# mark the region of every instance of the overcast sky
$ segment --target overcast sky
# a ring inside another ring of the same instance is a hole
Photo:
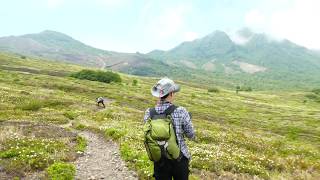
[[[314,49],[320,49],[320,0],[196,0],[100,0],[7,0],[0,3],[0,36],[19,35],[29,33],[36,33],[45,30],[55,30],[69,35],[89,45],[103,49],[124,52],[148,52],[155,49],[161,49],[166,50],[174,47],[183,41],[189,41],[206,35],[216,30],[223,30],[230,34],[243,27],[248,27],[258,32],[265,32],[277,38],[286,38],[298,44]]]

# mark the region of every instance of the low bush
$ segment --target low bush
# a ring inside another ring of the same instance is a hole
[[[78,115],[75,113],[71,111],[67,111],[63,113],[64,116],[71,120],[74,120]]]
[[[243,91],[245,91],[250,92],[254,90],[250,87],[248,86],[239,87],[241,86],[236,86],[236,92]]]
[[[208,93],[209,92],[219,93],[221,91],[219,89],[215,87],[212,87],[208,89]]]
[[[70,104],[69,102],[65,102],[60,100],[56,100],[40,99],[27,99],[20,104],[16,106],[16,108],[27,111],[37,111],[42,108],[45,107],[53,107],[62,106],[66,106]]]
[[[24,103],[18,106],[19,109],[23,110],[32,111],[36,111],[43,107],[43,103],[41,101],[37,100],[31,100],[29,101]]]
[[[107,137],[111,137],[111,138],[116,140],[120,138],[125,135],[125,132],[122,131],[118,129],[112,128],[108,128],[105,130],[105,134]]]
[[[318,97],[317,95],[313,94],[307,94],[304,96],[310,99],[316,100]]]
[[[318,89],[313,89],[312,92],[316,94],[320,95],[320,88]]]
[[[76,124],[74,125],[76,126],[74,126],[76,130],[83,130],[87,128],[88,127],[82,124],[78,123]]]
[[[310,94],[306,94],[305,97],[314,101],[319,102],[320,102],[320,96],[316,94],[314,94],[308,93]]]
[[[49,179],[54,180],[73,180],[76,172],[76,169],[74,165],[72,164],[60,162],[56,162],[47,168],[47,172]]]
[[[132,86],[137,86],[138,82],[135,78],[132,82]]]
[[[92,81],[97,81],[107,83],[116,82],[120,82],[122,81],[120,75],[116,73],[108,71],[101,71],[87,70],[83,70],[76,73],[71,74],[70,76],[76,78],[80,79],[84,79]]]
[[[252,88],[250,87],[241,87],[240,91],[244,91],[251,92],[252,90]]]

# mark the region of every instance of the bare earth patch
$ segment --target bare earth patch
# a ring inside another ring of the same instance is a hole
[[[212,62],[208,62],[202,65],[202,69],[204,69],[206,71],[214,71],[215,67],[214,63]]]
[[[194,69],[197,69],[197,66],[193,63],[189,61],[185,60],[181,60],[180,62],[187,67]]]
[[[239,71],[236,71],[230,67],[229,67],[224,64],[221,65],[225,68],[224,69],[225,73],[228,74],[234,74],[238,72]]]
[[[263,72],[267,70],[267,68],[260,66],[247,63],[238,61],[234,61],[233,64],[238,65],[239,65],[239,66],[243,71],[247,73],[252,74],[259,72]]]

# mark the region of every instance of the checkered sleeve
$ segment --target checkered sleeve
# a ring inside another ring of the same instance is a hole
[[[150,117],[150,109],[148,108],[145,112],[144,118],[144,122],[146,122]]]
[[[185,108],[181,108],[182,112],[182,118],[184,134],[185,134],[187,138],[192,139],[193,139],[195,135],[193,126],[191,118],[188,112]]]

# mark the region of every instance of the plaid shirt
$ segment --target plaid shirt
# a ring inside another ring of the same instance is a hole
[[[190,139],[194,138],[194,131],[190,116],[186,109],[183,107],[179,107],[172,113],[173,123],[176,131],[176,135],[179,147],[181,151],[186,158],[190,159],[190,154],[189,154],[187,146],[184,139],[184,135]],[[157,113],[163,113],[166,109],[172,105],[171,103],[167,102],[160,102],[155,108]],[[150,117],[150,111],[148,108],[145,113],[144,119],[145,123]]]

